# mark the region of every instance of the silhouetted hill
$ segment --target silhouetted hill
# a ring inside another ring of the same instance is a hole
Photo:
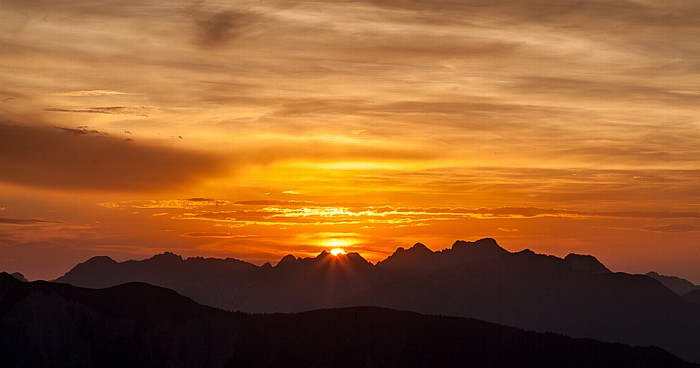
[[[695,367],[658,348],[605,343],[587,339],[573,339],[560,335],[529,332],[466,318],[429,316],[374,307],[361,307],[316,311],[292,314],[254,315],[224,311],[200,305],[170,290],[141,283],[131,283],[105,289],[83,289],[64,284],[41,282],[22,283],[3,272],[0,276],[0,365],[11,367],[356,367],[615,367]]]
[[[399,247],[393,254],[383,261],[377,263],[377,269],[382,271],[390,278],[404,280],[421,278],[445,268],[468,262],[477,262],[500,257],[509,252],[499,246],[494,239],[486,238],[474,242],[456,241],[451,248],[436,252],[429,250],[425,245],[418,243],[408,250]]]
[[[539,255],[528,250],[479,263],[448,268],[416,282],[391,282],[378,285],[358,299],[369,304],[429,313],[464,316],[540,331],[553,331],[575,336],[593,337],[607,341],[619,341],[641,345],[650,344],[665,347],[689,359],[700,359],[700,315],[689,304],[654,280],[645,276],[616,273],[585,273],[571,267],[567,261],[555,257]]]
[[[700,286],[695,285],[689,281],[675,276],[669,276],[661,275],[655,272],[650,272],[646,274],[646,275],[659,281],[665,286],[679,295],[683,295],[688,293],[694,290],[700,290]]]
[[[28,281],[23,274],[22,274],[18,272],[17,272],[9,274],[18,280],[23,282],[27,282]]]
[[[324,252],[313,258],[284,257],[275,267],[260,267],[233,259],[221,260],[196,258],[184,260],[170,252],[147,260],[118,263],[108,259],[96,258],[77,266],[57,281],[85,287],[105,287],[132,281],[140,281],[173,289],[201,303],[226,309],[250,312],[297,312],[315,309],[372,305],[423,313],[470,317],[527,329],[631,344],[660,346],[686,359],[700,362],[700,312],[695,306],[650,277],[611,272],[593,256],[570,255],[563,259],[535,253],[529,250],[513,253],[502,248],[492,238],[473,242],[458,241],[450,249],[434,252],[420,243],[407,250],[398,250],[387,259],[373,266],[356,253],[336,257]]]
[[[700,290],[695,290],[683,295],[682,298],[688,302],[698,307],[700,307]]]
[[[593,256],[589,255],[569,254],[564,259],[571,265],[573,269],[589,273],[610,273],[612,272]]]

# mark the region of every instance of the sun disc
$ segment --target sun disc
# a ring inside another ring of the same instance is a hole
[[[330,252],[333,256],[337,256],[343,254],[343,255],[347,253],[341,248],[335,248],[330,251]]]

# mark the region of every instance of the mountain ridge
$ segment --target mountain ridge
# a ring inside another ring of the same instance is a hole
[[[128,261],[115,264],[100,258],[101,267],[91,267],[89,262],[82,263],[57,280],[79,286],[101,288],[133,281],[139,281],[170,288],[203,304],[234,311],[259,312],[299,312],[307,310],[373,305],[422,313],[469,317],[536,331],[561,333],[577,337],[588,337],[614,342],[661,346],[686,359],[700,362],[700,313],[692,298],[682,298],[654,278],[610,271],[593,256],[571,255],[564,258],[539,254],[529,250],[510,252],[500,247],[494,239],[486,238],[471,242],[458,241],[449,249],[433,251],[419,243],[408,249],[399,249],[386,259],[373,265],[357,254],[334,256],[323,252],[315,257],[302,258],[286,255],[276,266],[258,266],[238,260],[186,259],[169,253],[142,261]]]
[[[673,276],[661,275],[657,273],[652,271],[645,274],[645,275],[655,279],[662,283],[665,286],[679,295],[683,295],[695,290],[700,290],[700,285],[695,285],[689,281],[679,277]]]
[[[226,367],[418,367],[430,366],[451,367],[473,366],[488,367],[644,367],[655,366],[689,368],[698,366],[681,360],[664,350],[654,347],[634,347],[585,339],[574,339],[560,335],[530,332],[467,318],[433,316],[375,307],[360,307],[311,311],[292,314],[250,314],[225,311],[201,305],[171,290],[142,283],[130,283],[104,289],[90,289],[42,281],[22,283],[5,273],[0,273],[0,334],[6,343],[0,345],[0,362],[9,366],[56,367]]]

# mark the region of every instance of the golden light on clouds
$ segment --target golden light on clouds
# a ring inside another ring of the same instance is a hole
[[[326,2],[113,1],[35,0],[0,4],[0,209],[0,268],[51,278],[96,253],[133,259],[168,250],[186,255],[225,256],[273,263],[286,254],[311,255],[335,247],[358,252],[376,262],[397,248],[421,241],[435,250],[450,246],[454,240],[493,237],[510,250],[526,248],[552,253],[593,253],[615,270],[677,274],[699,281],[700,194],[700,87],[700,4],[696,1],[524,1],[501,3],[476,0],[421,3],[381,0]]]

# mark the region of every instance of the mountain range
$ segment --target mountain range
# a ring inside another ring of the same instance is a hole
[[[6,273],[0,273],[0,365],[10,367],[302,367],[539,367],[698,367],[655,347],[637,347],[599,342],[589,339],[575,339],[556,334],[535,333],[466,318],[431,316],[376,307],[361,307],[322,310],[291,314],[252,314],[229,312],[199,304],[171,290],[143,283],[129,283],[105,289],[89,289],[42,281],[22,282]]]
[[[655,279],[662,283],[665,286],[679,295],[683,296],[691,292],[696,290],[700,290],[700,286],[694,284],[689,281],[675,276],[671,276],[661,275],[655,272],[648,272],[646,275]]]
[[[106,288],[130,282],[143,282],[172,289],[202,304],[233,311],[256,312],[299,312],[318,309],[352,307],[368,305],[423,313],[473,318],[535,331],[550,332],[642,346],[651,345],[659,346],[687,360],[700,362],[700,307],[695,292],[681,296],[653,277],[612,272],[592,256],[571,254],[562,258],[527,251],[508,252],[491,239],[483,239],[475,242],[456,241],[450,249],[435,252],[419,243],[408,249],[400,248],[385,260],[373,265],[356,253],[334,256],[324,251],[316,257],[301,259],[288,254],[275,266],[268,264],[260,266],[233,259],[183,258],[172,253],[164,253],[143,261],[117,262],[107,257],[96,257],[78,265],[56,281],[89,288]]]

